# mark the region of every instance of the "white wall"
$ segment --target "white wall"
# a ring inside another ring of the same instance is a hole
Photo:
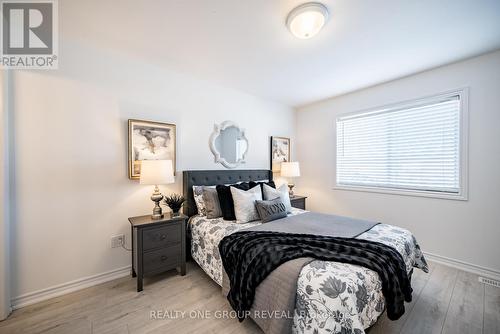
[[[500,244],[498,240],[500,231],[500,52],[495,52],[384,84],[316,103],[299,109],[296,113],[296,153],[301,164],[302,176],[297,182],[297,192],[309,196],[308,203],[309,209],[375,220],[404,227],[413,231],[425,251],[491,269],[500,273]],[[469,201],[459,201],[340,190],[333,190],[335,170],[335,117],[340,114],[431,95],[465,86],[470,87],[469,110]]]
[[[153,204],[149,198],[152,188],[127,179],[127,119],[133,118],[168,122],[177,124],[177,170],[196,169],[223,169],[221,165],[215,164],[207,142],[215,124],[230,119],[245,128],[250,145],[246,164],[240,167],[244,169],[269,168],[269,136],[274,135],[293,137],[294,115],[292,108],[192,78],[183,74],[128,58],[121,54],[63,37],[60,43],[60,69],[56,71],[17,71],[13,78],[13,94],[15,114],[15,148],[17,217],[13,233],[13,298],[63,283],[130,265],[130,254],[122,249],[110,249],[110,235],[124,232],[130,244],[129,224],[126,217],[151,213]],[[162,189],[164,193],[181,192],[182,173],[177,173],[177,184]]]

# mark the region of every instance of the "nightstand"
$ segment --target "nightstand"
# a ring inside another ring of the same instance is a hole
[[[172,218],[167,212],[162,220],[155,220],[151,219],[151,215],[132,217],[128,219],[131,225],[132,233],[132,276],[137,278],[137,292],[143,291],[143,277],[156,274],[173,269],[177,269],[183,277],[186,272],[186,257],[185,234],[187,216],[181,214]]]
[[[290,197],[291,205],[292,207],[304,210],[306,209],[306,198],[308,197],[303,196],[295,195]]]

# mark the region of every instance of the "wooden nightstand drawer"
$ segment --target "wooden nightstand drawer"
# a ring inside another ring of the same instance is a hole
[[[182,228],[181,223],[177,223],[166,226],[151,228],[144,230],[143,235],[143,247],[144,251],[167,246],[182,242],[181,241]]]
[[[144,253],[143,258],[144,273],[146,274],[160,270],[165,269],[172,268],[179,264],[181,253],[181,248],[177,245],[175,245]]]
[[[137,291],[143,291],[143,279],[145,275],[152,275],[173,269],[178,269],[182,277],[186,272],[186,226],[187,216],[181,214],[174,217],[166,215],[161,219],[152,219],[151,215],[132,217],[128,218],[131,225],[132,243],[132,276],[137,278]]]
[[[306,198],[308,197],[302,196],[292,196],[290,199],[292,207],[304,210],[306,209]]]

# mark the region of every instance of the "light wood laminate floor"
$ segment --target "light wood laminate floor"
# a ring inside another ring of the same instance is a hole
[[[229,305],[221,294],[220,288],[192,261],[188,266],[187,276],[182,277],[173,272],[168,273],[146,280],[143,293],[135,292],[135,279],[123,278],[33,305],[14,311],[7,320],[0,322],[0,333],[69,333],[73,334],[88,333],[262,333],[250,319],[240,323],[235,319],[224,319],[216,318],[223,311],[230,311]],[[388,320],[384,314],[375,325],[366,332],[370,334],[381,333],[500,333],[500,289],[480,284],[476,275],[438,264],[432,263],[429,275],[415,269],[413,280],[414,295],[412,303],[407,304],[406,314],[399,320],[394,322]],[[155,314],[163,319],[151,319],[151,311],[177,310],[187,312],[174,320],[174,314]],[[205,315],[205,319],[192,319],[195,311],[198,317]]]

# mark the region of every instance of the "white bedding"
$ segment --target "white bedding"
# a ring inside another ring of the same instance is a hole
[[[296,306],[294,314],[293,333],[363,333],[365,329],[373,325],[385,308],[384,299],[381,289],[381,282],[376,272],[360,266],[327,261],[316,260],[303,267],[298,279]],[[192,237],[191,248],[192,257],[209,276],[220,285],[222,285],[222,264],[218,248],[219,242],[227,235],[249,227],[262,224],[258,221],[243,224],[223,220],[223,218],[211,219],[199,216],[193,216],[188,223]],[[427,265],[416,240],[410,232],[401,228],[380,223],[370,230],[362,234],[357,238],[380,242],[393,247],[403,256],[408,273],[412,272],[414,266],[427,272]],[[291,215],[300,214],[306,211],[293,208]]]

